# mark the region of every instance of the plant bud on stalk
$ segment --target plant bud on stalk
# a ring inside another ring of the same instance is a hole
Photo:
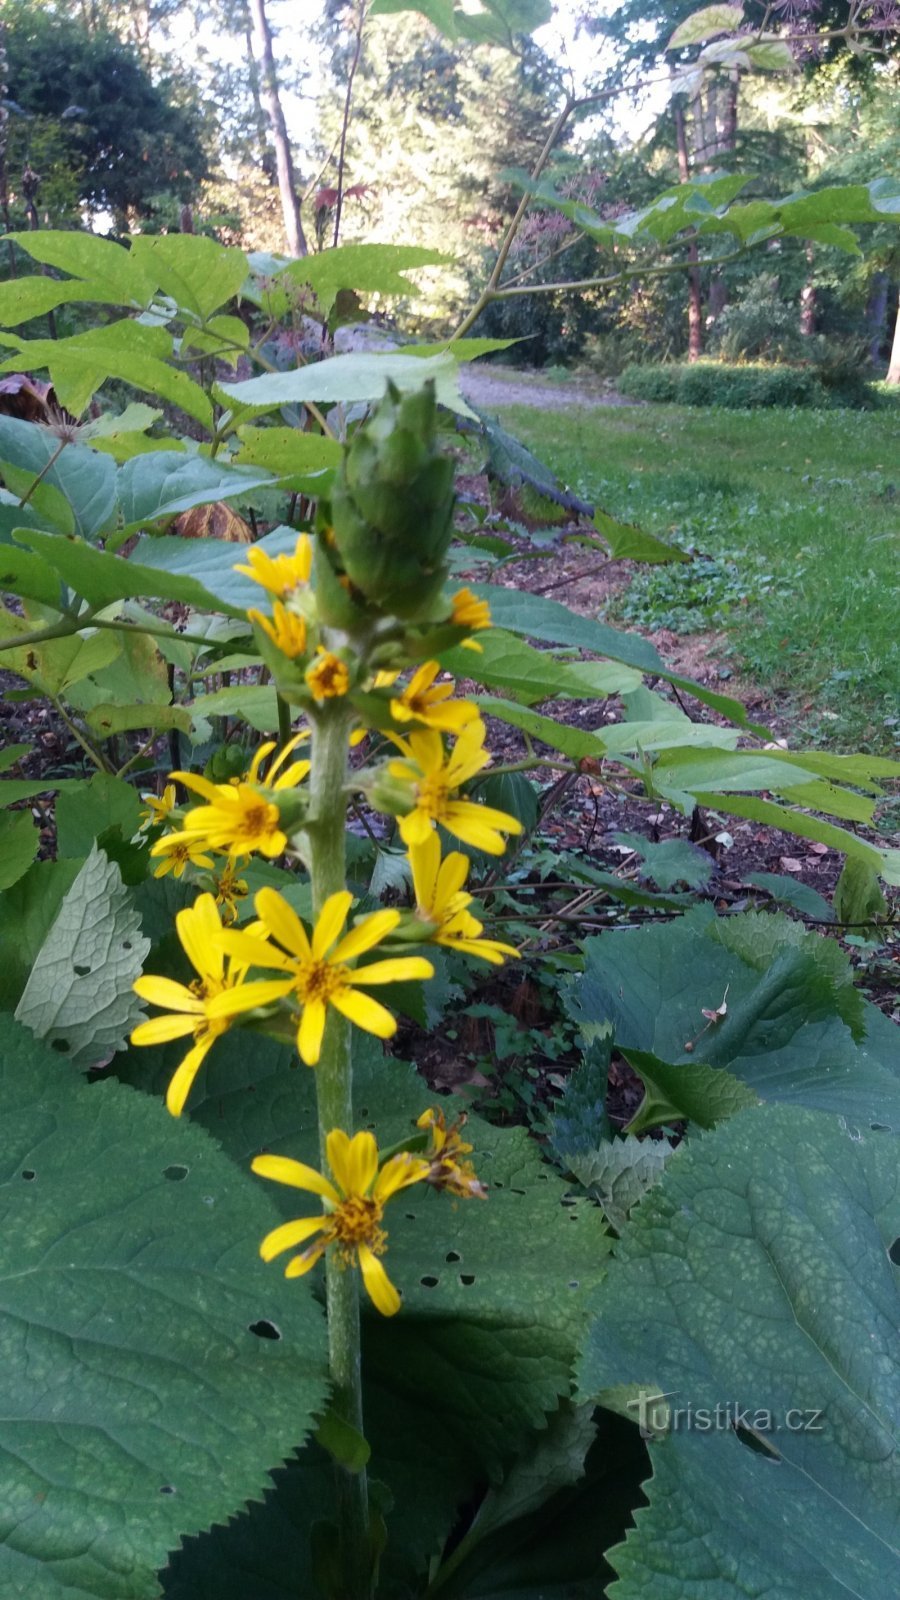
[[[454,502],[452,462],[435,450],[436,404],[433,384],[429,382],[421,391],[403,397],[393,384],[367,424],[355,435],[337,475],[319,546],[321,554],[360,596],[363,604],[409,619],[427,615],[445,580],[444,559],[451,539]]]

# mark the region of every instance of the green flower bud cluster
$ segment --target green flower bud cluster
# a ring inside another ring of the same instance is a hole
[[[435,445],[437,410],[433,382],[420,391],[403,396],[392,383],[367,424],[356,433],[338,472],[329,505],[320,508],[320,550],[348,600],[351,596],[360,608],[387,612],[410,621],[427,616],[446,579],[445,559],[451,538],[454,503],[453,462],[438,452]]]

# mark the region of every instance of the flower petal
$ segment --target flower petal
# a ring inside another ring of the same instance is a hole
[[[402,1301],[398,1292],[388,1277],[384,1267],[367,1245],[360,1243],[357,1248],[360,1268],[367,1293],[378,1311],[384,1316],[392,1316],[400,1309]]]
[[[352,975],[352,985],[367,986],[428,979],[434,977],[434,969],[431,962],[421,957],[395,957],[376,962],[358,969]],[[337,1005],[337,995],[332,1001]]]
[[[408,852],[417,906],[428,913],[435,907],[441,864],[440,840],[435,830],[431,830],[423,841],[411,845]]]
[[[218,803],[220,799],[221,788],[200,775],[175,770],[170,776],[181,783],[185,787],[201,795],[213,803]]]
[[[353,896],[350,891],[344,890],[331,895],[325,900],[314,927],[311,941],[313,957],[319,961],[324,957],[341,932],[353,901]]]
[[[352,1140],[345,1130],[336,1127],[327,1134],[325,1143],[327,1163],[342,1194],[346,1195],[350,1192],[351,1170],[350,1149]]]
[[[195,1078],[205,1058],[215,1041],[215,1035],[207,1034],[199,1040],[183,1059],[170,1082],[166,1094],[166,1106],[173,1116],[180,1116]]]
[[[437,875],[437,885],[434,905],[436,909],[446,907],[454,895],[460,892],[468,874],[470,864],[469,860],[462,852],[454,851],[446,856]]]
[[[266,1154],[255,1157],[251,1164],[252,1171],[262,1177],[324,1197],[337,1206],[340,1201],[340,1196],[328,1178],[314,1168],[291,1158]]]
[[[327,1009],[325,1003],[319,999],[305,1003],[303,1010],[298,1031],[297,1042],[298,1051],[304,1063],[309,1066],[315,1066],[319,1059],[327,1015]]]
[[[206,1013],[209,1018],[218,1020],[233,1017],[245,1012],[268,1004],[293,992],[293,983],[289,980],[272,979],[238,985],[224,991],[207,1002]]]
[[[168,978],[151,974],[145,974],[134,981],[133,987],[136,994],[142,999],[168,1010],[201,1015],[205,1012],[203,1002],[184,985]]]
[[[293,954],[308,960],[311,954],[310,944],[305,929],[293,909],[279,892],[270,888],[263,888],[257,894],[254,902],[257,913],[271,935]]]
[[[244,966],[270,967],[289,972],[295,972],[296,961],[252,929],[260,929],[260,934],[265,931],[260,923],[254,923],[241,929],[222,930],[222,950]]]
[[[130,1036],[130,1042],[137,1046],[162,1044],[194,1032],[200,1019],[184,1013],[163,1015],[146,1020],[135,1027]]]
[[[350,1181],[347,1192],[359,1195],[368,1195],[378,1171],[378,1152],[375,1137],[368,1129],[359,1132],[352,1138],[347,1155],[348,1176]]]
[[[401,916],[398,910],[385,910],[365,916],[339,942],[335,948],[330,959],[334,962],[345,962],[372,948],[377,944],[401,922]]]
[[[193,905],[178,912],[175,919],[178,937],[192,965],[200,976],[220,981],[223,973],[224,953],[221,946],[222,927],[214,898],[210,893],[198,895]]]
[[[408,848],[426,841],[432,830],[432,821],[427,811],[417,806],[399,819],[399,829],[401,837]]]
[[[311,1245],[300,1255],[292,1258],[285,1269],[285,1278],[293,1278],[305,1274],[313,1268],[325,1252],[330,1241],[329,1238],[323,1238]]]
[[[400,1190],[426,1178],[430,1171],[430,1163],[414,1156],[407,1152],[402,1152],[389,1159],[381,1169],[375,1183],[373,1193],[378,1200],[385,1201]]]
[[[284,1251],[306,1241],[325,1227],[328,1219],[324,1216],[299,1219],[281,1225],[270,1232],[263,1239],[259,1248],[261,1258],[268,1262]]]
[[[370,997],[354,989],[347,988],[332,996],[332,1005],[353,1023],[364,1030],[384,1039],[391,1037],[397,1030],[397,1022],[387,1009]]]

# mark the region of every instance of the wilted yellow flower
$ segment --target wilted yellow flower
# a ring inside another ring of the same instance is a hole
[[[350,687],[350,673],[346,662],[334,653],[319,647],[316,659],[305,672],[305,680],[313,696],[318,702],[347,695]]]
[[[222,920],[225,925],[232,925],[238,919],[238,902],[246,897],[249,891],[247,882],[237,877],[235,863],[228,859],[221,870],[215,877],[216,894],[214,903],[222,908]]]
[[[141,796],[147,809],[141,813],[141,824],[142,828],[166,824],[177,803],[176,786],[172,783],[167,783],[160,798],[148,793]]]
[[[383,1315],[392,1316],[400,1309],[401,1299],[379,1259],[387,1247],[387,1236],[381,1225],[385,1203],[401,1190],[427,1177],[429,1164],[405,1151],[392,1157],[379,1169],[377,1144],[371,1132],[358,1132],[352,1139],[342,1130],[334,1129],[326,1138],[327,1161],[335,1182],[313,1168],[284,1156],[262,1155],[252,1161],[252,1170],[260,1176],[321,1196],[325,1208],[322,1216],[298,1219],[278,1226],[263,1239],[259,1252],[267,1262],[292,1247],[313,1240],[288,1262],[284,1276],[296,1277],[308,1272],[330,1247],[334,1247],[338,1260],[345,1266],[359,1266],[367,1292],[375,1306]]]
[[[250,578],[270,593],[282,600],[295,589],[308,583],[311,575],[313,550],[309,535],[299,534],[293,555],[285,553],[273,557],[252,545],[247,552],[247,565],[235,564],[234,569]]]
[[[287,658],[293,660],[305,654],[307,646],[307,625],[305,619],[296,613],[287,609],[281,600],[276,599],[273,608],[273,619],[269,618],[255,608],[247,611],[248,620],[257,625]]]
[[[282,971],[289,975],[278,984],[281,997],[293,996],[301,1007],[297,1039],[298,1053],[307,1065],[314,1066],[319,1060],[328,1007],[332,1006],[357,1026],[383,1039],[394,1035],[397,1025],[391,1013],[361,989],[402,981],[432,978],[434,967],[422,957],[396,957],[353,969],[347,964],[378,945],[402,920],[398,911],[379,911],[363,918],[348,932],[340,937],[353,899],[349,890],[336,893],[326,900],[310,937],[294,911],[277,891],[265,887],[255,897],[255,908],[264,929],[278,944],[234,930],[223,935],[225,948],[245,962]]]
[[[462,889],[471,864],[462,852],[451,852],[442,862],[439,835],[433,829],[424,841],[409,847],[409,857],[419,916],[436,927],[428,937],[430,941],[494,964],[502,964],[505,957],[518,957],[518,952],[513,946],[481,937],[484,925],[468,911],[473,897]]]
[[[477,707],[468,701],[451,699],[455,687],[453,680],[439,684],[433,682],[442,669],[438,661],[430,661],[422,664],[399,695],[391,699],[390,708],[395,720],[401,722],[414,721],[439,730],[456,732],[469,723],[477,720],[479,716]]]
[[[139,997],[170,1012],[138,1024],[130,1035],[132,1045],[156,1045],[193,1034],[195,1042],[179,1066],[168,1087],[165,1104],[174,1116],[180,1115],[197,1072],[215,1040],[229,1028],[237,1015],[276,999],[282,985],[272,981],[243,983],[249,965],[225,956],[221,943],[222,930],[212,894],[200,894],[194,905],[179,912],[175,918],[178,937],[198,976],[189,986],[161,976],[143,975],[132,985]],[[216,1002],[228,994],[232,1004],[225,1015],[216,1010]]]
[[[464,1112],[448,1128],[443,1109],[430,1109],[417,1119],[417,1127],[431,1131],[431,1143],[423,1155],[428,1167],[426,1181],[433,1187],[445,1190],[462,1199],[476,1198],[487,1199],[488,1188],[478,1180],[471,1163],[465,1158],[472,1153],[473,1145],[462,1140],[461,1133],[467,1119]]]
[[[445,756],[441,735],[434,729],[415,730],[407,740],[396,740],[404,752],[404,759],[391,761],[388,766],[389,776],[412,786],[413,808],[399,820],[400,835],[408,847],[426,841],[434,823],[438,823],[465,842],[490,854],[501,855],[506,847],[501,833],[518,834],[524,831],[521,822],[507,813],[467,800],[453,798],[458,788],[489,764],[491,757],[484,747],[485,727],[480,720],[464,728],[449,756]]]
[[[154,873],[155,878],[161,878],[170,873],[176,878],[181,878],[187,866],[191,865],[207,869],[215,866],[213,858],[206,853],[208,847],[205,839],[192,837],[183,833],[177,832],[168,835],[157,841],[151,848],[151,856],[162,858]]]

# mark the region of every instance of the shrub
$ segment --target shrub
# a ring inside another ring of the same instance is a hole
[[[729,364],[709,361],[690,364],[627,366],[619,380],[619,389],[629,397],[652,402],[740,409],[794,406],[820,408],[839,406],[862,408],[879,405],[879,397],[875,389],[841,359],[840,370],[823,370],[821,366],[793,366],[785,364]]]

